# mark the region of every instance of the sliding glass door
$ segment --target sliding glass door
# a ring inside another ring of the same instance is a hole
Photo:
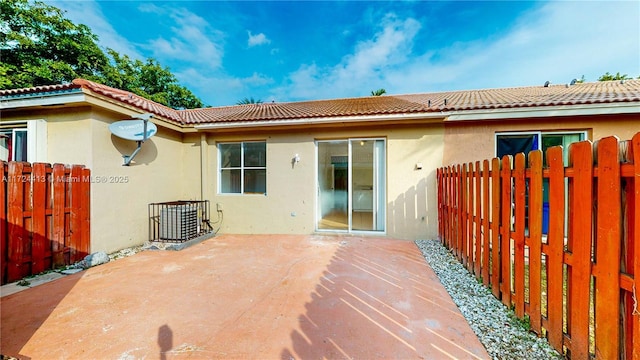
[[[381,139],[347,139],[349,140],[317,141],[318,177],[317,202],[317,229],[332,231],[385,231],[386,208],[385,204],[386,192],[386,184],[385,141]]]

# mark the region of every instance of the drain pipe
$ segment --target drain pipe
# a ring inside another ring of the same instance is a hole
[[[208,158],[208,149],[207,136],[206,132],[200,133],[200,145],[201,167],[201,189],[200,193],[201,200],[205,200],[207,194],[205,194],[205,190],[208,183],[208,167],[207,167],[209,163]]]

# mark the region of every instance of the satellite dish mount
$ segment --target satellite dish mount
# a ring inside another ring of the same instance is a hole
[[[136,141],[137,147],[131,155],[123,155],[124,162],[123,166],[129,166],[131,162],[141,149],[142,143],[157,133],[157,126],[148,120],[154,116],[152,114],[146,113],[145,114],[141,114],[134,117],[135,120],[125,120],[112,123],[109,127],[110,131],[115,135],[124,139]]]

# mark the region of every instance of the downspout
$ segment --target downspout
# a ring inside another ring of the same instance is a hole
[[[208,163],[209,165],[208,156],[208,149],[207,136],[206,132],[202,132],[200,136],[200,145],[201,167],[201,189],[200,193],[201,200],[205,200],[207,195],[205,190],[208,183]]]

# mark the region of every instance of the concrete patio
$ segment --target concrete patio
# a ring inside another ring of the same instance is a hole
[[[488,355],[413,242],[369,237],[266,235],[222,235],[181,251],[147,251],[1,298],[1,353],[27,359],[162,359],[181,358],[204,359],[334,359],[345,358],[368,359],[489,359]]]

